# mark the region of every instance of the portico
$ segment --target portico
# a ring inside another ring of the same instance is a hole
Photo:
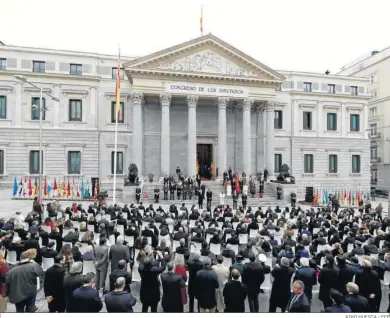
[[[133,91],[130,98],[133,107],[132,120],[132,162],[136,163],[141,174],[146,176],[149,172],[159,176],[172,173],[178,165],[186,175],[195,175],[197,167],[197,143],[209,144],[204,139],[210,140],[213,144],[212,158],[220,176],[230,165],[234,171],[252,174],[266,167],[271,176],[274,170],[274,104],[276,87],[283,81],[284,77],[212,35],[205,36],[130,62],[124,65],[127,76],[132,84]],[[258,132],[266,130],[266,136],[259,136]],[[266,129],[258,129],[266,124]],[[261,161],[259,155],[265,156]]]

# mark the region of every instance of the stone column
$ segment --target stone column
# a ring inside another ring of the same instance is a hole
[[[266,139],[266,168],[268,172],[268,179],[271,179],[274,175],[274,144],[275,146],[274,139],[274,122],[275,116],[274,112],[275,108],[275,102],[271,101],[266,104]]]
[[[218,174],[221,179],[225,170],[227,170],[227,147],[226,143],[227,139],[226,133],[227,135],[226,111],[226,108],[230,99],[222,97],[218,99],[218,167]]]
[[[189,176],[194,176],[196,173],[197,147],[197,143],[196,122],[196,108],[198,100],[198,96],[194,95],[187,96],[188,114],[188,165],[187,170]]]
[[[248,177],[251,173],[251,108],[253,104],[253,100],[248,98],[246,98],[245,100],[244,98],[242,109],[243,107],[243,148],[242,146],[243,152],[242,156],[243,164],[243,172],[245,172]]]
[[[162,109],[161,120],[161,176],[170,175],[170,113],[171,95],[166,93],[160,93],[160,101]]]
[[[132,150],[132,158],[131,162],[137,165],[139,177],[143,175],[143,130],[142,112],[143,94],[138,92],[133,92],[131,96],[133,112],[133,127]]]

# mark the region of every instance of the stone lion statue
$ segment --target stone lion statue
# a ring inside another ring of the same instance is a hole
[[[130,184],[138,184],[138,169],[136,164],[132,163],[129,166],[128,171],[128,175],[125,181],[125,184],[129,185]]]

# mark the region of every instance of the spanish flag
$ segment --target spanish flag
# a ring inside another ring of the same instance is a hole
[[[116,120],[118,121],[120,118],[120,79],[121,81],[120,74],[121,69],[120,58],[120,50],[119,48],[118,57],[117,73],[116,82]]]
[[[200,28],[201,36],[203,36],[203,4],[201,7],[200,22]]]

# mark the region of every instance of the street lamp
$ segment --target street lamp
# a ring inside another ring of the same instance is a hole
[[[43,171],[42,144],[42,113],[47,110],[47,108],[42,106],[43,104],[43,94],[47,95],[49,97],[53,100],[57,102],[61,101],[57,98],[46,92],[43,92],[43,89],[28,81],[26,77],[18,75],[13,76],[18,80],[27,84],[39,90],[40,92],[40,99],[39,106],[37,105],[32,105],[35,109],[39,109],[39,185],[38,196],[40,204],[42,204],[42,175]]]

